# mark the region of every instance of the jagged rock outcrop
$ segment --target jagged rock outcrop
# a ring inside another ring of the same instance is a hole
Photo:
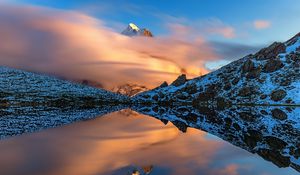
[[[214,105],[221,101],[223,105],[229,104],[260,105],[300,105],[300,34],[297,34],[296,36],[284,43],[275,42],[268,47],[261,50],[255,54],[250,54],[219,69],[206,75],[189,80],[186,80],[184,76],[179,76],[177,80],[167,87],[157,88],[147,92],[141,93],[134,97],[135,103],[158,103],[162,105],[170,105],[170,103],[188,103],[196,106],[200,106],[204,104]]]

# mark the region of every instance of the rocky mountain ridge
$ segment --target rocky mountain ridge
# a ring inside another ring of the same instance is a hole
[[[226,105],[230,104],[235,105],[300,105],[300,33],[289,40],[283,43],[276,42],[266,48],[264,48],[255,54],[250,54],[219,69],[206,75],[189,80],[187,80],[185,75],[179,76],[172,84],[168,85],[164,83],[159,87],[152,90],[141,93],[137,95],[133,98],[136,103],[157,103],[163,105],[168,105],[174,103],[184,103],[191,104],[195,106],[200,106],[204,104],[215,105]]]
[[[39,106],[70,107],[93,107],[105,103],[126,103],[130,101],[129,97],[107,91],[103,89],[98,89],[86,86],[79,84],[73,83],[48,76],[24,71],[5,67],[0,67],[0,106],[6,106],[8,110],[9,106]],[[0,112],[1,113],[4,111],[1,107]]]

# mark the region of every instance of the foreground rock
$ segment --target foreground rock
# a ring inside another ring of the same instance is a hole
[[[196,106],[201,106],[204,104],[216,105],[241,104],[252,105],[257,104],[296,105],[300,105],[300,33],[287,42],[283,43],[275,42],[270,46],[261,50],[257,53],[253,55],[252,54],[231,63],[215,71],[203,76],[190,80],[186,80],[184,75],[182,75],[170,85],[166,87],[162,87],[136,95],[134,99],[136,103],[158,103],[162,105],[168,105],[176,103],[187,103]]]

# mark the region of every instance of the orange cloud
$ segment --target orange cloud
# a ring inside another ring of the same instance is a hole
[[[262,20],[257,20],[253,22],[254,27],[257,29],[265,29],[271,27],[271,22],[270,21]]]
[[[181,73],[187,73],[190,78],[207,73],[204,65],[206,61],[219,59],[218,57],[203,38],[199,37],[195,40],[190,41],[180,37],[170,36],[150,38],[124,36],[105,26],[101,20],[76,12],[58,10],[38,7],[25,7],[9,6],[8,5],[0,7],[0,37],[2,41],[0,44],[0,64],[12,67],[55,75],[69,79],[84,79],[101,82],[107,89],[123,83],[136,83],[143,84],[151,88],[160,84],[163,80],[172,81]],[[181,29],[174,29],[175,34]]]

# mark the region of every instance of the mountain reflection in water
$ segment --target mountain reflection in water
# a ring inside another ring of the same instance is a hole
[[[112,113],[90,120],[52,129],[2,140],[0,144],[0,174],[47,174],[51,175],[58,174],[76,175],[87,174],[103,175],[110,174],[122,175],[133,174],[202,174],[221,175],[254,174],[289,175],[298,174],[299,168],[299,125],[295,121],[300,115],[299,108],[259,107],[252,108],[240,107],[235,107],[219,110],[215,110],[207,108],[197,109],[190,107],[182,107],[164,108],[156,106],[142,107],[134,106],[133,109],[140,113],[135,112],[128,109]],[[282,118],[278,118],[278,114],[274,115],[275,108],[281,111]],[[289,168],[277,168],[279,167],[291,167]]]

